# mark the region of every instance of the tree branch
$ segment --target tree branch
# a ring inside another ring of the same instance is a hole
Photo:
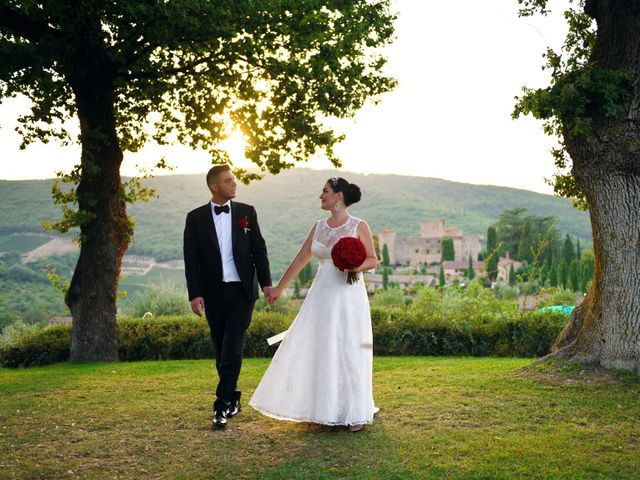
[[[210,55],[199,58],[184,66],[163,70],[139,72],[134,74],[127,74],[123,75],[124,80],[156,79],[181,73],[194,73],[194,68],[214,58]]]
[[[38,64],[39,58],[34,45],[29,43],[13,43],[6,40],[0,40],[0,57],[3,61],[0,65],[0,80],[8,81],[14,73]]]
[[[35,20],[24,14],[16,11],[0,4],[0,28],[3,27],[16,35],[33,42],[38,42],[44,35],[50,35],[56,38],[63,38],[62,33],[46,24]]]

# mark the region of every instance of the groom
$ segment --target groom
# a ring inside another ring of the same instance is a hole
[[[221,428],[226,426],[227,418],[235,416],[240,410],[240,392],[237,388],[237,382],[240,372],[247,329],[250,323],[255,301],[259,298],[258,282],[268,298],[271,281],[266,245],[259,228],[255,209],[249,205],[230,201],[237,195],[235,178],[226,164],[209,169],[206,179],[213,198],[210,202],[188,213],[184,233],[184,256],[187,287],[192,310],[198,316],[206,315],[215,349],[217,371],[219,378],[214,405],[214,427]]]

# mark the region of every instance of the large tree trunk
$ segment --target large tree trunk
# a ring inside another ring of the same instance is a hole
[[[602,169],[597,172],[590,170],[588,174],[588,187],[582,183],[588,199],[593,232],[595,271],[592,285],[583,303],[575,309],[570,322],[556,341],[553,356],[582,362],[595,363],[605,367],[636,370],[640,368],[640,176]]]
[[[591,134],[575,137],[565,136],[565,142],[573,163],[572,173],[577,183],[585,193],[589,208],[592,226],[595,260],[595,271],[592,285],[582,305],[576,308],[569,323],[556,341],[550,358],[561,358],[598,364],[606,368],[640,370],[640,75],[640,0],[595,0],[587,2],[586,11],[597,21],[598,29],[597,42],[590,61],[607,68],[635,70],[634,95],[622,114],[615,119],[597,120]]]
[[[99,23],[97,29],[87,35],[86,49],[80,53],[85,61],[86,70],[73,75],[70,82],[74,91],[80,121],[82,149],[80,182],[77,188],[78,207],[81,215],[87,215],[86,219],[81,221],[80,254],[66,299],[73,316],[71,351],[71,361],[114,361],[118,359],[116,320],[116,308],[117,292],[122,257],[128,246],[132,232],[121,190],[120,166],[123,157],[116,132],[114,105],[114,87],[109,64],[100,53]]]

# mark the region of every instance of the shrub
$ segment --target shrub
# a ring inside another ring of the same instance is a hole
[[[213,358],[214,352],[207,320],[191,316],[172,316],[143,319],[133,318],[118,319],[117,325],[118,331],[119,357],[122,361]],[[70,351],[71,325],[56,325],[37,329],[28,326],[14,328],[15,334],[10,331],[1,337],[5,339],[0,345],[0,364],[5,367],[32,366],[45,365],[69,359]],[[245,353],[247,357],[264,356],[272,356],[277,347],[268,345],[265,339],[287,329],[293,319],[289,316],[276,313],[255,312],[248,332]]]
[[[495,288],[495,295],[498,300],[517,300],[520,295],[519,290],[516,286],[513,286],[506,284]]]
[[[255,312],[248,332],[245,348],[245,356],[250,357],[271,357],[277,349],[277,345],[268,346],[266,339],[287,330],[293,321],[294,316],[275,312]]]
[[[126,314],[133,317],[142,317],[146,312],[150,312],[157,317],[161,316],[184,315],[189,314],[191,310],[188,300],[188,296],[185,290],[177,288],[174,284],[164,282],[158,285],[150,285],[142,292],[134,295],[132,299],[124,303],[123,309]]]
[[[517,314],[517,306],[514,302],[498,300],[491,291],[472,281],[465,289],[455,287],[439,290],[426,287],[418,292],[412,306],[412,313],[427,323],[441,322],[445,324],[460,323],[468,323],[479,325],[492,322],[505,321]]]
[[[27,323],[20,319],[6,326],[0,335],[0,347],[18,342],[23,338],[34,332],[38,327]]]
[[[287,315],[295,315],[299,309],[299,303],[294,301],[291,297],[285,296],[280,297],[277,302],[271,305],[267,302],[264,296],[260,295],[259,299],[255,302],[255,311],[260,312],[275,313]]]
[[[23,329],[9,341],[0,343],[0,364],[5,367],[14,368],[21,366],[25,367],[46,365],[67,360],[69,356],[70,337],[71,331],[70,325],[60,324],[39,329],[35,328],[28,330]],[[4,330],[9,330],[11,325]]]
[[[213,351],[206,321],[194,316],[174,317],[167,316],[142,320],[132,318],[122,319],[117,322],[118,334],[119,358],[124,361],[199,358],[212,357]]]
[[[455,321],[444,318],[420,319],[414,316],[408,316],[399,321],[384,323],[374,329],[374,351],[376,355],[437,355],[506,356],[538,357],[548,353],[552,344],[567,320],[565,315],[554,312],[520,312],[508,319],[483,323],[472,321]]]
[[[403,307],[407,304],[403,290],[397,287],[393,287],[385,290],[383,289],[375,291],[371,299],[371,307]]]
[[[567,305],[574,306],[581,294],[576,292],[556,287],[552,287],[541,290],[540,294],[541,300],[537,306],[542,307],[558,305]]]
[[[423,306],[419,312],[400,308],[372,307],[371,312],[374,337],[374,351],[376,355],[407,355],[540,356],[547,353],[567,319],[566,315],[554,312],[522,312],[507,308],[475,317],[463,317],[477,312],[491,300],[480,292],[472,292],[467,299],[460,299],[460,292],[448,293],[448,301],[457,300],[458,307],[445,309],[441,296],[434,296],[426,290],[416,301]],[[191,315],[143,319],[118,319],[119,354],[122,361],[199,358],[213,358],[214,352],[206,320]],[[71,325],[57,325],[40,329],[23,329],[0,345],[0,364],[6,367],[44,365],[69,359]],[[273,355],[278,346],[268,346],[266,339],[287,329],[294,316],[273,312],[255,312],[248,332],[245,353],[245,357],[268,357]]]

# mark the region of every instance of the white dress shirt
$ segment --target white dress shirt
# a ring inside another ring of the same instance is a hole
[[[234,262],[232,244],[232,224],[231,205],[229,200],[223,205],[217,205],[211,200],[211,211],[215,227],[222,260],[223,276],[223,282],[237,282],[241,280]],[[226,205],[229,207],[229,213],[222,212],[217,215],[214,210],[214,206],[223,206]]]

